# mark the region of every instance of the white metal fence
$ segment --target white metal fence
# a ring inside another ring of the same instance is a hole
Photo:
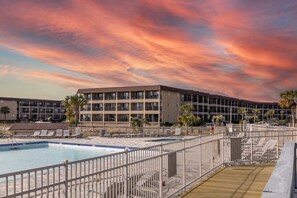
[[[297,131],[292,129],[287,130],[281,129],[272,129],[265,131],[240,131],[202,136],[191,139],[148,147],[134,150],[126,150],[122,152],[89,159],[63,163],[51,166],[22,171],[0,175],[0,197],[93,197],[102,197],[106,198],[121,197],[175,197],[181,194],[206,177],[227,163],[236,163],[269,161],[273,159],[277,159],[284,143],[288,141],[296,141]],[[234,144],[236,138],[239,144]],[[239,152],[239,158],[235,151]]]

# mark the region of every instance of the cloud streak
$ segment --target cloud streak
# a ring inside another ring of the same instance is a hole
[[[32,79],[40,80],[38,76],[43,74],[48,76],[48,81],[62,86],[75,88],[88,87],[152,84],[162,84],[181,87],[190,87],[194,89],[216,93],[221,93],[223,89],[225,95],[253,100],[270,101],[277,100],[280,91],[296,87],[297,83],[294,79],[297,73],[296,63],[297,59],[297,25],[297,4],[294,0],[284,3],[277,1],[253,1],[223,0],[218,2],[214,0],[164,1],[140,0],[130,1],[110,0],[90,1],[70,0],[68,1],[3,1],[0,10],[0,46],[7,49],[48,64],[55,68],[63,69],[65,73],[49,73],[48,68],[41,68],[28,74]],[[1,72],[1,75],[20,75],[10,67],[9,72]],[[69,76],[68,72],[75,73],[83,77]]]

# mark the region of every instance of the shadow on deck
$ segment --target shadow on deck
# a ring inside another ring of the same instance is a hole
[[[237,166],[227,167],[223,169],[214,175],[191,190],[185,195],[182,197],[186,198],[207,197],[207,198],[224,197],[261,197],[261,194],[272,172],[275,165],[273,162],[268,164],[253,165],[241,166]]]

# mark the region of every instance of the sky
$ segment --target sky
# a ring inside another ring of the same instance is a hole
[[[158,84],[207,92],[256,101],[278,101],[280,92],[297,87],[297,0],[161,0],[87,0],[0,0],[0,97],[23,97],[53,99],[61,99],[76,92],[78,88],[142,85]]]

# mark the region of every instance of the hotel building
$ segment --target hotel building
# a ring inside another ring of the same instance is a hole
[[[252,115],[252,109],[256,108],[261,111],[259,118],[260,119],[264,118],[267,111],[271,109],[275,110],[274,117],[281,119],[287,118],[291,111],[286,109],[281,109],[278,103],[270,103],[256,102],[212,94],[191,90],[182,89],[159,85],[153,85],[151,86],[141,86],[119,87],[101,88],[79,89],[77,93],[83,94],[88,101],[88,103],[80,112],[80,120],[83,124],[106,125],[129,125],[130,117],[144,117],[153,125],[160,126],[166,124],[172,124],[177,122],[177,119],[181,105],[189,103],[194,106],[193,114],[201,117],[204,121],[208,121],[215,115],[223,115],[227,122],[234,122],[240,119],[238,109],[242,107],[247,109],[247,115]]]
[[[65,120],[66,116],[65,115],[65,109],[63,106],[61,101],[55,100],[28,99],[20,98],[16,98],[0,97],[0,108],[4,106],[5,106],[9,107],[10,111],[10,113],[6,115],[7,119],[7,121],[16,121],[27,122],[32,121],[47,120],[56,121],[56,122]],[[0,120],[3,121],[4,119],[4,115],[0,113]]]

